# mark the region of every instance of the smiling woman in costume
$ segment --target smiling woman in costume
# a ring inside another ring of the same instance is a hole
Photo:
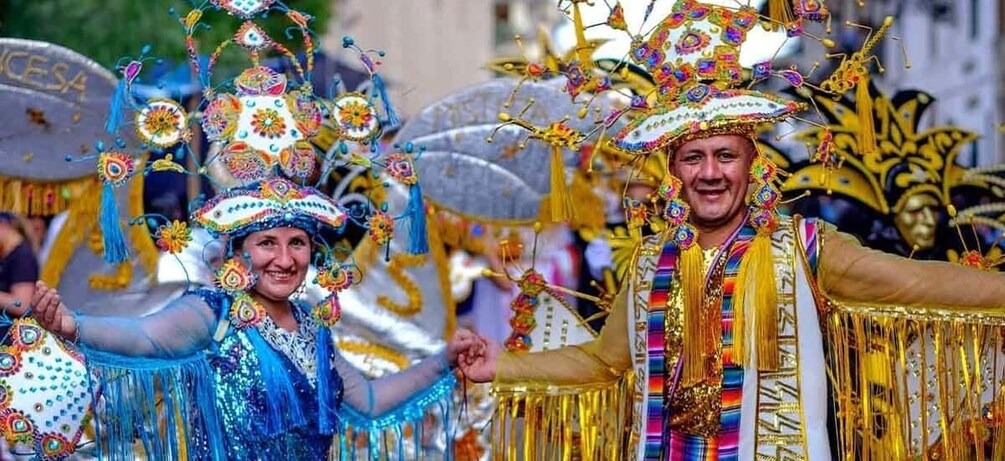
[[[123,418],[143,420],[141,405],[133,409],[119,398],[138,403],[147,395],[134,393],[162,379],[175,385],[165,400],[179,412],[163,416],[196,429],[187,434],[194,442],[207,443],[206,457],[240,458],[278,456],[320,460],[329,451],[335,431],[345,422],[363,428],[376,421],[392,426],[422,414],[428,405],[449,397],[455,381],[451,372],[459,352],[472,345],[472,334],[459,330],[444,351],[398,374],[369,382],[340,355],[333,345],[330,328],[338,318],[337,297],[312,308],[289,299],[304,282],[319,231],[339,227],[346,218],[328,196],[278,177],[250,186],[231,189],[197,211],[194,219],[219,236],[231,236],[231,256],[217,272],[216,288],[193,290],[157,314],[141,318],[74,316],[62,303],[58,293],[39,282],[33,302],[33,315],[43,327],[77,343],[93,363],[133,370],[133,374],[117,382],[104,374],[102,390]],[[352,275],[339,265],[321,268],[319,277],[337,285],[350,283]],[[122,450],[131,447],[131,434],[121,434]],[[222,211],[238,208],[239,214]]]
[[[397,123],[368,53],[354,48],[370,66],[373,95],[353,93],[326,100],[316,96],[309,82],[314,51],[308,16],[278,2],[211,0],[181,17],[193,60],[192,66],[204,90],[205,104],[191,114],[170,98],[135,102],[131,88],[141,71],[149,49],[118,67],[122,78],[106,128],[115,133],[122,122],[118,105],[132,107],[136,134],[146,148],[175,149],[180,159],[193,135],[188,124],[197,119],[208,140],[221,148],[192,172],[173,162],[156,162],[144,170],[132,156],[98,146],[98,170],[104,187],[100,222],[106,261],[121,262],[129,257],[114,201],[106,199],[133,174],[160,170],[202,176],[221,164],[234,182],[223,184],[215,197],[193,206],[192,223],[227,243],[223,263],[213,267],[214,287],[192,289],[163,309],[146,317],[102,317],[74,314],[72,302],[42,283],[36,287],[31,314],[41,326],[77,344],[94,375],[92,395],[101,395],[103,406],[96,419],[99,458],[134,459],[140,449],[150,459],[325,459],[332,455],[356,458],[355,448],[363,445],[371,459],[421,455],[425,417],[438,412],[448,433],[455,378],[452,371],[462,350],[480,346],[472,333],[458,330],[443,351],[399,373],[370,381],[348,363],[337,348],[332,331],[341,314],[338,293],[359,281],[361,273],[352,263],[340,259],[324,238],[343,232],[349,220],[373,230],[372,238],[387,243],[397,220],[380,207],[344,209],[331,197],[307,185],[310,177],[324,178],[330,163],[345,162],[341,148],[319,154],[307,142],[318,133],[325,117],[336,128],[338,140],[373,144],[369,164],[410,171],[413,155],[383,155],[376,143],[384,126]],[[217,47],[207,67],[197,59],[193,34],[210,10],[237,17],[244,22],[233,38]],[[285,16],[303,36],[305,63],[284,46],[275,42],[254,22],[268,13]],[[231,43],[246,49],[253,65],[226,83],[212,82],[214,60]],[[165,253],[178,254],[192,239],[188,223],[166,220],[156,231],[157,246]],[[303,286],[312,263],[318,271],[314,281],[331,294],[321,302],[310,306],[293,296]],[[417,201],[409,205],[411,251],[424,249],[423,205]],[[292,78],[259,64],[260,55],[271,50],[292,60],[295,72]],[[413,436],[418,446],[406,452],[406,438]],[[382,99],[383,115],[376,110],[376,98]]]

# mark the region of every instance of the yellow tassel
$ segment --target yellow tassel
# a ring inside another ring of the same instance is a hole
[[[750,281],[754,279],[748,276],[753,272],[749,269],[752,252],[748,250],[743,257],[736,280],[733,305],[734,314],[733,333],[733,359],[737,365],[746,366],[750,363],[747,341],[748,335],[746,331],[746,308],[745,304],[750,294],[756,292],[755,286]]]
[[[788,25],[794,21],[791,9],[790,0],[770,0],[769,5],[769,17],[774,23],[772,29],[774,29],[780,25]]]
[[[491,391],[496,400],[496,416],[492,419],[490,435],[492,460],[532,459],[553,460],[582,459],[586,460],[625,459],[629,445],[625,428],[629,424],[633,391],[631,373],[615,381],[584,386],[529,382],[516,384],[495,384]]]
[[[754,238],[748,251],[747,257],[749,261],[747,273],[742,276],[750,286],[754,304],[756,337],[756,348],[758,363],[758,371],[777,371],[779,367],[778,328],[778,312],[774,263],[770,237],[766,235],[759,235]]]
[[[873,102],[869,90],[869,79],[867,75],[858,84],[856,88],[856,103],[859,126],[859,146],[861,153],[865,154],[877,151],[876,131],[875,133]]]
[[[593,57],[592,59],[593,49],[587,45],[587,41],[585,35],[585,29],[580,7],[579,2],[572,2],[573,12],[574,30],[576,37],[577,48],[576,53],[579,62],[583,67],[584,71],[592,70]]]
[[[708,348],[710,344],[714,347],[714,341],[719,338],[711,338],[711,325],[707,324],[707,316],[703,315],[704,285],[705,274],[703,260],[703,253],[697,244],[681,251],[679,263],[679,277],[684,306],[684,365],[682,381],[684,385],[693,385],[701,382],[707,377],[705,362],[709,352]]]
[[[553,146],[551,152],[551,188],[550,195],[551,213],[550,217],[552,222],[566,222],[573,218],[573,214],[572,205],[566,183],[564,171],[564,165],[561,147]]]
[[[578,204],[574,218],[574,226],[578,229],[600,229],[604,228],[606,221],[603,202],[599,196],[595,193],[592,185],[584,173],[576,172],[573,176],[571,187],[571,191],[572,203]]]

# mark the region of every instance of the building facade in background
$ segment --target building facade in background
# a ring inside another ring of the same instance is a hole
[[[336,6],[328,36],[324,38],[324,49],[348,61],[353,57],[341,48],[342,36],[352,36],[361,47],[379,49],[386,52],[381,69],[396,109],[404,117],[412,116],[428,105],[460,89],[485,80],[491,75],[482,67],[494,54],[493,0],[335,0]]]
[[[898,18],[891,33],[902,38],[911,64],[911,69],[905,69],[901,63],[899,43],[887,39],[884,52],[888,64],[884,83],[887,88],[920,88],[936,97],[936,103],[929,111],[928,125],[955,125],[979,133],[982,137],[960,154],[960,162],[970,166],[986,165],[1005,162],[1005,146],[999,126],[1003,123],[1004,102],[1001,59],[1003,47],[998,44],[1003,35],[1002,10],[1004,2],[1000,0],[889,0],[884,2],[885,14],[893,14]]]
[[[334,0],[336,4],[329,35],[324,40],[324,49],[347,61],[353,58],[341,49],[342,36],[353,36],[360,46],[381,49],[387,52],[381,68],[397,110],[405,117],[413,115],[431,103],[457,91],[494,77],[484,66],[495,57],[521,54],[513,38],[516,33],[522,36],[530,54],[536,53],[536,38],[540,26],[549,29],[563,19],[553,0]]]
[[[998,45],[1005,31],[1005,0],[867,0],[863,9],[855,0],[828,1],[835,16],[832,37],[843,51],[853,51],[861,45],[867,31],[842,26],[846,20],[877,26],[889,14],[897,18],[890,34],[901,38],[900,42],[886,38],[877,52],[887,72],[876,81],[888,94],[900,89],[922,89],[938,100],[927,112],[924,126],[953,124],[982,134],[981,139],[962,152],[960,162],[974,166],[1005,162],[1005,140],[999,127],[1005,120],[1005,84],[1000,63],[1005,54],[1005,45]],[[325,42],[326,49],[351,59],[340,50],[342,35],[353,35],[361,45],[383,49],[387,54],[382,68],[400,112],[406,117],[448,94],[492,77],[483,65],[494,57],[522,54],[512,37],[518,33],[524,38],[525,52],[535,59],[538,55],[536,35],[543,29],[550,32],[565,19],[553,0],[332,0],[337,2],[335,18]],[[790,60],[806,70],[826,52],[812,40],[802,40],[800,49]],[[901,45],[905,47],[911,68],[904,67]],[[837,60],[830,61],[815,76],[833,68]]]

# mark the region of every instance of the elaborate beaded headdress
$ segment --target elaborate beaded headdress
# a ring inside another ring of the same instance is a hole
[[[382,241],[388,241],[396,219],[410,218],[420,226],[412,226],[415,253],[425,250],[422,203],[410,204],[408,213],[395,219],[379,208],[344,210],[330,197],[313,187],[323,184],[330,170],[340,164],[365,164],[373,168],[386,169],[392,178],[419,189],[412,163],[420,150],[410,148],[381,158],[379,139],[384,129],[399,123],[377,70],[379,52],[359,49],[349,37],[342,44],[357,54],[371,77],[373,94],[347,93],[331,97],[318,96],[311,83],[315,49],[309,24],[312,18],[275,0],[240,1],[211,0],[179,17],[193,70],[202,89],[202,102],[190,111],[172,99],[158,98],[140,102],[133,95],[133,85],[141,80],[142,70],[151,50],[145,47],[138,58],[124,58],[118,68],[122,78],[106,128],[113,134],[129,123],[145,149],[172,152],[141,171],[132,157],[121,152],[127,147],[122,141],[110,149],[98,144],[98,171],[107,192],[137,173],[164,172],[204,176],[221,192],[209,201],[193,203],[193,222],[216,236],[242,236],[259,229],[287,225],[304,228],[313,235],[323,229],[338,230],[349,220],[372,230]],[[243,21],[233,37],[215,47],[206,62],[199,60],[198,34],[203,16],[216,9]],[[101,208],[106,260],[115,261],[128,257],[113,201]],[[255,19],[279,12],[302,39],[303,55],[299,55],[271,38]],[[245,50],[252,65],[232,79],[220,81],[213,72],[222,53],[233,44]],[[310,140],[319,133],[323,123],[332,126],[337,142],[326,152],[318,152]],[[289,76],[261,64],[264,53],[276,53],[289,60],[292,70]],[[199,130],[213,146],[201,162],[193,147]],[[179,247],[170,241],[181,225],[174,224],[174,234],[162,225],[157,236],[162,249]],[[131,124],[119,117],[119,107],[132,108],[134,115]],[[187,156],[194,156],[195,169],[182,166]]]
[[[612,139],[613,145],[630,153],[643,155],[662,150],[671,150],[690,140],[726,133],[752,135],[759,126],[784,120],[804,108],[802,104],[765,93],[735,87],[747,79],[739,62],[740,48],[750,30],[760,23],[761,17],[750,7],[735,9],[703,4],[695,0],[677,1],[670,13],[646,39],[634,38],[630,58],[650,72],[656,83],[655,105],[640,101],[633,121]],[[750,221],[759,231],[770,232],[776,224],[775,207],[779,194],[774,184],[777,167],[766,157],[758,155],[750,170],[756,183]],[[694,243],[697,234],[687,222],[690,206],[680,197],[681,181],[668,173],[658,192],[666,200],[665,215],[677,242],[685,249]],[[770,62],[754,67],[754,79],[770,76]]]

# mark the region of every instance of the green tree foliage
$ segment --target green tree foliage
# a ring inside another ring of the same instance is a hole
[[[152,55],[173,62],[181,62],[187,58],[184,42],[184,31],[178,19],[192,9],[192,2],[183,0],[0,0],[0,36],[40,40],[65,46],[83,54],[111,69],[121,57],[138,55],[144,44],[153,46]],[[200,28],[196,35],[200,53],[209,54],[220,43],[232,36],[241,24],[240,20],[210,6],[203,15],[202,22],[209,25],[210,29]],[[274,9],[265,18],[255,19],[272,38],[296,53],[303,50],[302,37],[297,29],[290,29],[290,38],[285,31],[294,25],[282,14]],[[330,17],[332,0],[285,0],[285,5],[308,14],[315,19],[309,24],[315,34],[314,40],[316,47]],[[247,63],[246,53],[234,44],[221,57],[218,67]],[[210,0],[191,0],[200,3],[210,4]]]

